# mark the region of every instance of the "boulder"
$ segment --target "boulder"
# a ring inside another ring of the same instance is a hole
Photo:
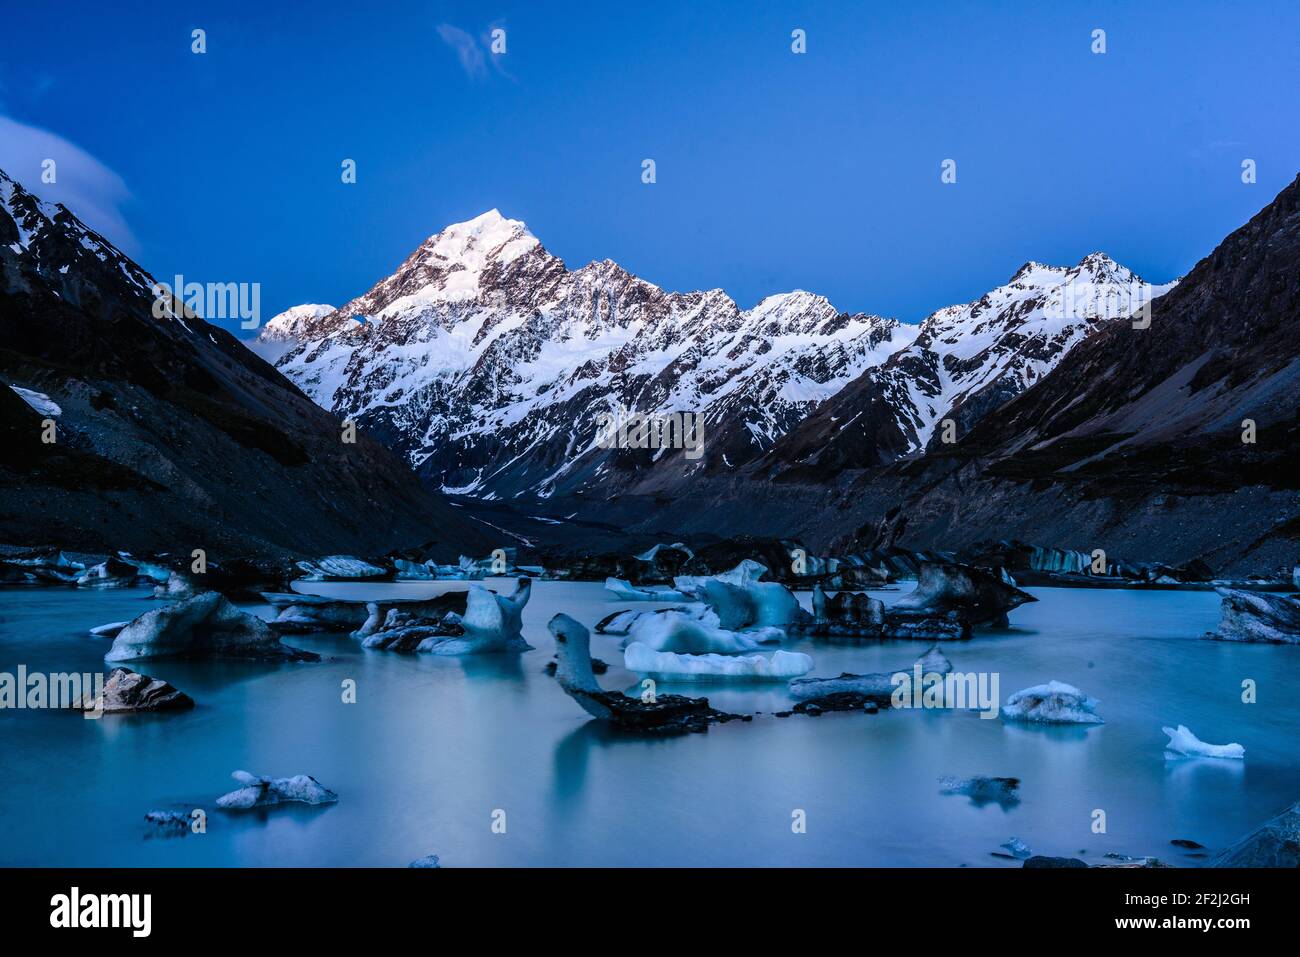
[[[111,663],[152,658],[185,658],[246,659],[288,661],[319,661],[318,655],[282,645],[278,634],[259,618],[240,610],[220,593],[207,592],[171,605],[147,612],[134,620],[118,633],[105,659]]]
[[[1286,644],[1300,644],[1300,599],[1291,596],[1224,588],[1217,588],[1221,598],[1221,619],[1216,632],[1204,636],[1213,640]]]
[[[106,714],[174,711],[187,710],[195,706],[194,700],[165,681],[122,668],[116,668],[111,671],[104,685],[101,700],[93,693],[86,695],[80,708],[85,711],[101,711]]]

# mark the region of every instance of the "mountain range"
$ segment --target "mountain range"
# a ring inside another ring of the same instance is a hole
[[[1165,293],[1099,252],[1068,268],[1026,263],[1008,282],[975,302],[941,309],[916,326],[869,314],[840,312],[823,297],[802,290],[774,295],[745,310],[721,290],[668,293],[607,260],[571,271],[520,223],[493,211],[447,228],[422,243],[391,275],[338,309],[298,305],[268,322],[252,346],[326,409],[357,422],[407,457],[429,484],[445,492],[491,500],[604,499],[626,494],[684,495],[702,476],[732,472],[783,447],[781,454],[823,470],[861,455],[865,443],[880,465],[925,449],[939,423],[950,415],[960,432],[1038,380],[1105,319]],[[619,408],[655,414],[690,413],[703,417],[704,454],[694,458],[677,449],[610,449],[598,442],[600,414]]]

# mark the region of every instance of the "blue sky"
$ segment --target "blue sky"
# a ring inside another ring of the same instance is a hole
[[[300,301],[341,303],[389,273],[426,235],[492,207],[521,220],[572,268],[605,257],[670,290],[723,287],[745,307],[774,292],[803,287],[826,295],[838,307],[918,319],[937,307],[978,297],[1029,259],[1065,264],[1101,248],[1155,282],[1182,274],[1300,172],[1300,128],[1296,107],[1300,3],[1215,3],[673,3],[194,3],[123,3],[4,4],[0,45],[0,165],[35,191],[84,213],[159,278],[262,283],[263,318]],[[41,186],[39,158],[54,149],[62,160],[58,185]],[[506,29],[506,55],[486,52],[491,28]],[[207,30],[207,54],[190,53],[193,28]],[[355,186],[339,181],[345,157],[359,164]],[[957,160],[957,184],[940,183],[940,163]],[[790,52],[794,28],[807,30],[807,54]],[[1240,182],[1245,157],[1257,161],[1257,185]],[[644,158],[657,161],[657,183],[640,182]],[[1106,54],[1090,52],[1095,28],[1106,30]]]

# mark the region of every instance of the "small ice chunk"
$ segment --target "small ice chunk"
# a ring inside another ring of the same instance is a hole
[[[232,778],[245,786],[218,798],[216,803],[221,809],[242,810],[293,802],[315,805],[338,802],[338,795],[323,786],[311,776],[301,774],[287,778],[274,779],[252,775],[248,772],[240,770],[232,773]]]
[[[1001,712],[1004,719],[1035,723],[1084,724],[1099,724],[1105,722],[1094,713],[1099,701],[1088,696],[1072,685],[1053,680],[1047,683],[1024,689],[1009,696]]]
[[[1244,759],[1244,747],[1237,743],[1222,745],[1209,744],[1200,740],[1185,726],[1180,724],[1175,730],[1165,726],[1161,729],[1169,738],[1166,750],[1183,756],[1197,756],[1232,759]]]

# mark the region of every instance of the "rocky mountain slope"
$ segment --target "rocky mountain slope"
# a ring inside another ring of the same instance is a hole
[[[434,550],[453,559],[458,552],[484,553],[494,545],[478,524],[423,489],[393,453],[363,434],[351,446],[341,441],[341,424],[225,331],[191,314],[153,316],[152,278],[63,206],[44,203],[0,171],[0,448],[0,543],[58,546],[94,551],[124,548],[139,552],[208,550],[211,555],[318,554],[335,551],[375,552],[434,541]],[[54,443],[42,441],[47,418],[55,422]]]
[[[769,297],[746,311],[721,291],[669,294],[606,260],[571,272],[519,223],[493,211],[435,234],[367,294],[324,316],[319,307],[297,307],[271,321],[253,344],[326,409],[356,419],[410,458],[429,482],[442,490],[489,499],[576,498],[595,502],[626,494],[681,495],[703,476],[728,473],[783,447],[787,462],[807,462],[814,447],[819,469],[832,462],[880,464],[925,448],[942,418],[953,415],[961,431],[1041,377],[1106,316],[1162,292],[1099,253],[1068,269],[1029,263],[1008,283],[974,303],[939,310],[917,328],[872,315],[840,313],[822,297],[801,291]],[[596,445],[601,414],[619,407],[657,413],[702,414],[702,455],[674,449],[610,450]]]
[[[1300,178],[1248,223],[1229,236],[1170,291],[1153,302],[1146,329],[1124,318],[1105,321],[1032,386],[958,435],[952,446],[929,441],[926,454],[882,464],[881,450],[906,450],[904,437],[885,429],[890,444],[864,439],[819,447],[811,435],[854,406],[885,409],[879,380],[906,359],[901,355],[846,390],[739,475],[697,484],[693,494],[660,508],[623,500],[606,509],[607,520],[644,533],[659,528],[679,534],[759,534],[796,537],[814,547],[844,551],[892,546],[953,549],[1000,538],[1177,564],[1199,559],[1221,575],[1268,573],[1289,569],[1300,552],[1300,356],[1293,330],[1300,304]]]

